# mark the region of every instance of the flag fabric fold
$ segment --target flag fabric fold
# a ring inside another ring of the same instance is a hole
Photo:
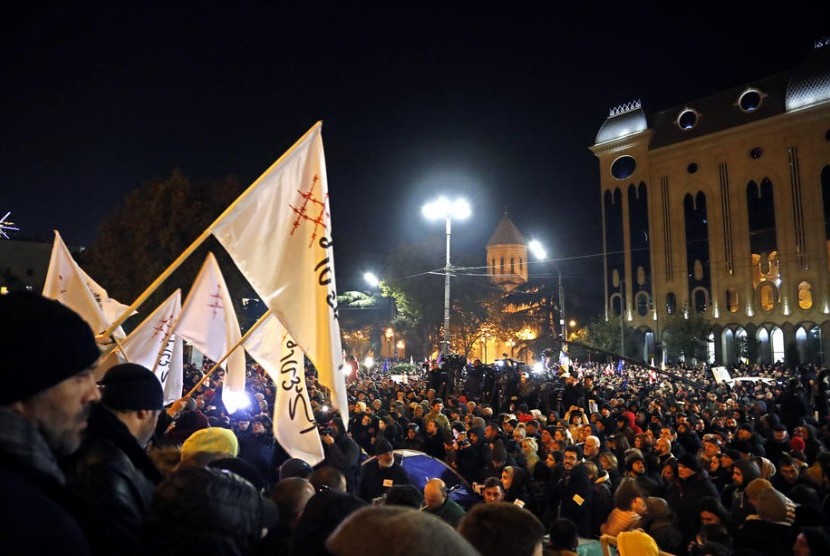
[[[321,124],[317,122],[301,140],[250,187],[212,227],[212,232],[228,252],[243,275],[317,369],[319,382],[331,391],[334,405],[338,408],[344,423],[348,423],[348,410],[338,318],[328,186],[321,132]]]
[[[239,344],[241,335],[235,310],[224,279],[214,255],[209,252],[191,288],[183,305],[180,317],[174,326],[173,332],[190,343],[206,356],[216,362],[220,361],[230,350]],[[223,401],[229,395],[245,392],[245,362],[244,351],[241,346],[235,349],[221,366],[227,370],[223,386]],[[228,401],[229,406],[237,407],[238,401]]]
[[[153,371],[162,384],[165,404],[174,401],[182,397],[183,379],[183,347],[181,337],[171,333],[171,328],[178,319],[181,311],[181,290],[177,289],[121,342],[124,354],[129,361],[143,366]]]
[[[108,296],[106,290],[89,277],[74,260],[58,231],[54,231],[55,236],[46,278],[42,292],[43,296],[60,302],[80,315],[90,326],[96,335],[105,330],[115,318],[108,315],[109,310],[117,312],[117,307],[126,308]],[[122,329],[118,328],[114,335],[120,339],[125,337]]]
[[[275,382],[275,398],[273,420],[273,432],[275,437],[291,456],[305,461],[313,466],[323,461],[324,451],[314,417],[306,387],[304,368],[304,356],[302,351],[273,314],[270,314],[263,323],[246,338],[244,345],[247,351]]]

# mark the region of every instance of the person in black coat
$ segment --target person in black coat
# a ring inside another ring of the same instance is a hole
[[[687,546],[695,536],[699,528],[699,517],[700,509],[703,499],[709,497],[717,498],[719,495],[713,484],[695,456],[691,454],[685,454],[678,459],[678,476],[676,480],[668,485],[665,498],[671,508],[677,515],[683,539],[681,546]]]
[[[162,476],[145,451],[145,447],[154,433],[157,420],[163,405],[163,392],[160,382],[150,370],[135,364],[121,364],[111,368],[101,381],[103,391],[101,404],[93,407],[81,447],[64,465],[68,487],[82,499],[85,507],[83,525],[94,553],[100,554],[129,553],[134,550],[142,522],[152,503],[155,486],[161,482]]]
[[[592,528],[591,517],[591,507],[593,499],[593,486],[585,466],[581,464],[582,458],[582,450],[577,446],[570,446],[565,449],[562,463],[563,473],[561,477],[552,487],[549,502],[549,510],[554,518],[567,518],[573,521],[577,526],[580,537],[590,537]]]
[[[360,454],[360,447],[346,434],[345,429],[340,419],[335,418],[331,420],[321,433],[324,451],[324,460],[317,468],[330,466],[339,470],[347,478],[347,491],[352,492],[356,485]]]
[[[387,439],[380,439],[375,444],[375,458],[366,462],[361,466],[355,494],[358,498],[370,503],[375,499],[385,494],[392,485],[410,485],[411,481],[402,467],[395,459],[393,447]]]
[[[57,462],[59,457],[68,455],[78,450],[91,405],[101,398],[92,369],[100,355],[91,328],[73,311],[55,301],[30,293],[12,293],[0,296],[0,379],[0,493],[0,550],[5,554],[60,554],[64,556],[89,554],[89,547],[77,520],[78,504],[71,492],[65,488],[65,477]]]

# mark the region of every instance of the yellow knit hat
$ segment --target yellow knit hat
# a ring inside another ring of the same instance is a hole
[[[237,438],[231,430],[219,427],[212,427],[199,430],[193,433],[183,444],[181,448],[181,455],[183,459],[199,452],[219,453],[234,457],[238,455],[239,448]]]

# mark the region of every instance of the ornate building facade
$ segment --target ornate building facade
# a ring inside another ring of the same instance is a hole
[[[623,319],[640,333],[643,359],[649,360],[657,355],[668,316],[702,313],[711,324],[709,361],[727,364],[737,362],[748,337],[757,348],[751,358],[761,362],[781,360],[788,349],[797,349],[801,361],[825,361],[830,353],[830,46],[821,41],[807,60],[795,70],[750,82],[660,112],[646,113],[639,100],[611,110],[591,149],[599,161],[602,205],[606,315]]]

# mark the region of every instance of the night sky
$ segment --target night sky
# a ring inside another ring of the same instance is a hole
[[[423,220],[419,207],[437,193],[466,195],[473,203],[473,220],[454,225],[453,245],[484,258],[484,244],[506,208],[526,238],[539,238],[562,264],[569,284],[601,284],[588,278],[602,268],[598,164],[588,149],[611,107],[640,97],[647,114],[798,65],[821,34],[830,35],[826,10],[816,1],[806,6],[758,1],[687,5],[684,12],[594,4],[580,8],[528,2],[483,9],[480,3],[300,3],[290,6],[221,2],[97,3],[49,9],[20,2],[2,9],[2,110],[0,130],[0,216],[10,210],[23,235],[51,241],[50,229],[58,229],[70,245],[90,245],[96,237],[98,223],[130,190],[177,167],[195,179],[234,174],[249,184],[316,121],[322,119],[332,208],[338,290],[362,288],[361,272],[380,269],[387,250],[398,243],[442,235],[443,226]],[[582,301],[601,307],[601,297]]]

